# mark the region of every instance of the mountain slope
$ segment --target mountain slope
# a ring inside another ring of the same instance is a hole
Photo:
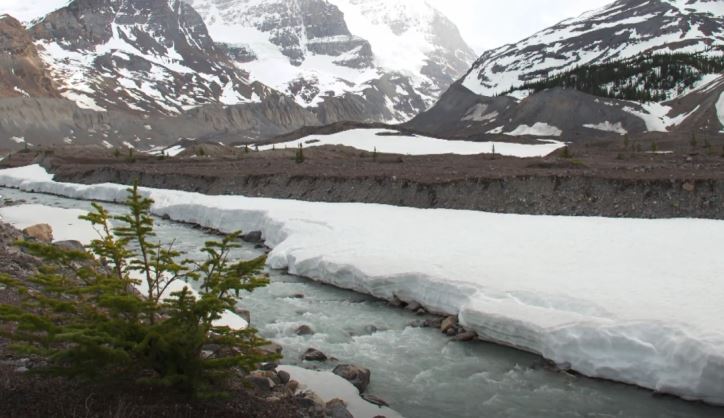
[[[720,55],[724,49],[724,3],[720,0],[620,0],[601,9],[586,13],[576,18],[565,20],[520,42],[485,52],[475,63],[463,82],[465,87],[478,94],[488,96],[499,94],[524,83],[543,79],[547,76],[581,66],[660,52],[707,52]]]
[[[251,78],[292,96],[302,106],[315,109],[324,124],[343,120],[404,121],[430,106],[453,81],[463,75],[474,58],[473,51],[464,43],[455,25],[425,2],[402,0],[188,0],[204,18],[214,39],[226,46],[238,67],[249,71]]]
[[[237,104],[259,101],[264,92],[263,86],[250,84],[244,74],[233,66],[224,53],[216,48],[198,14],[185,3],[161,0],[75,0],[65,7],[51,13],[30,29],[43,58],[50,67],[54,78],[60,82],[61,94],[83,107],[101,111],[109,109],[161,114],[178,114],[188,109],[207,103]]]
[[[257,82],[248,81],[246,73],[234,66],[227,54],[212,41],[200,16],[188,4],[166,0],[74,0],[67,5],[32,23],[28,31],[12,17],[0,18],[0,90],[0,120],[0,148],[19,148],[26,142],[37,144],[94,144],[109,147],[120,145],[145,149],[174,142],[181,138],[195,138],[219,141],[252,141],[319,124],[317,116],[300,106],[292,99]]]
[[[60,97],[53,81],[49,76],[45,65],[39,56],[31,36],[22,24],[13,17],[5,15],[0,17],[0,97],[33,96]]]
[[[603,8],[560,23],[519,42],[484,53],[467,74],[447,91],[433,108],[410,121],[406,126],[432,135],[467,138],[492,135],[554,137],[575,140],[630,134],[700,131],[712,135],[719,134],[715,105],[724,79],[724,2],[720,0],[620,0]]]

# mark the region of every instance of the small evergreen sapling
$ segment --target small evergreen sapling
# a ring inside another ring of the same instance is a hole
[[[304,163],[305,159],[303,151],[303,146],[300,142],[296,151],[295,156],[295,162],[298,164]]]
[[[264,256],[250,261],[230,262],[229,252],[237,246],[238,233],[231,234],[219,242],[207,242],[203,249],[207,259],[198,263],[187,260],[169,244],[165,245],[154,240],[153,220],[150,214],[151,200],[142,196],[135,185],[129,191],[128,214],[114,217],[100,205],[93,203],[93,211],[84,217],[96,227],[100,236],[89,245],[89,252],[67,249],[36,242],[20,242],[21,246],[46,262],[37,274],[25,280],[0,275],[0,284],[16,289],[23,299],[20,306],[0,305],[0,321],[15,324],[15,332],[2,334],[21,352],[41,356],[47,360],[47,367],[37,370],[55,375],[101,379],[131,378],[143,383],[174,388],[193,396],[206,397],[223,393],[220,386],[233,370],[251,371],[260,363],[277,359],[276,355],[265,354],[259,348],[267,343],[252,328],[236,329],[215,324],[226,311],[233,311],[241,292],[251,291],[268,283],[267,279],[258,273],[265,263]],[[198,297],[184,283],[198,282]]]

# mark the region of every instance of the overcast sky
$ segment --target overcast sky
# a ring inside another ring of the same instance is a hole
[[[614,0],[427,0],[454,21],[457,25],[468,44],[479,53],[485,50],[520,40],[538,31],[567,18],[576,16],[588,10],[596,9]]]

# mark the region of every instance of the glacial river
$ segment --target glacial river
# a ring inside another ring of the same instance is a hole
[[[331,369],[336,363],[304,364],[298,357],[308,348],[313,347],[342,362],[363,366],[372,370],[372,383],[367,391],[388,401],[393,409],[410,418],[487,417],[723,417],[724,409],[684,401],[626,385],[591,379],[550,370],[539,357],[508,348],[480,342],[470,343],[453,342],[436,330],[409,326],[413,322],[424,318],[363,295],[321,284],[280,271],[270,270],[271,285],[242,298],[239,305],[251,311],[252,323],[264,336],[284,346],[285,364]],[[175,240],[178,247],[193,257],[201,257],[199,250],[204,241],[218,238],[187,225],[157,219],[157,235],[163,241]],[[0,197],[64,208],[89,209],[89,202],[0,188]],[[248,258],[263,254],[251,244],[245,244],[234,256]],[[299,336],[294,332],[300,325],[308,325],[316,332],[312,335]],[[106,204],[113,213],[123,211],[119,205]]]

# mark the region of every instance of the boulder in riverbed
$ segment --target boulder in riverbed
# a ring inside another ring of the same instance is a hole
[[[362,393],[366,390],[370,382],[371,374],[370,370],[362,367],[346,364],[336,366],[333,370],[333,373],[343,378],[351,383]]]
[[[440,328],[441,332],[446,333],[452,328],[456,327],[458,323],[457,317],[453,316],[447,316],[441,323]]]
[[[38,241],[49,243],[53,242],[53,231],[51,226],[47,224],[38,224],[25,228],[22,232],[29,237]]]
[[[368,402],[381,407],[389,407],[388,403],[382,399],[376,396],[367,394],[365,394],[361,396],[361,397]]]
[[[240,238],[245,241],[251,243],[262,243],[263,241],[263,236],[261,231],[252,231],[244,235]]]
[[[309,361],[313,361],[322,362],[327,360],[328,358],[325,354],[318,350],[313,348],[309,348],[302,356],[302,360]]]
[[[327,402],[325,410],[327,417],[332,418],[354,418],[347,408],[346,403],[340,399],[336,398]]]
[[[453,338],[457,341],[461,341],[465,342],[470,341],[477,339],[478,336],[476,332],[472,331],[463,331]]]
[[[314,333],[313,329],[310,326],[306,325],[301,325],[295,330],[295,334],[299,335],[300,336],[313,335]]]

